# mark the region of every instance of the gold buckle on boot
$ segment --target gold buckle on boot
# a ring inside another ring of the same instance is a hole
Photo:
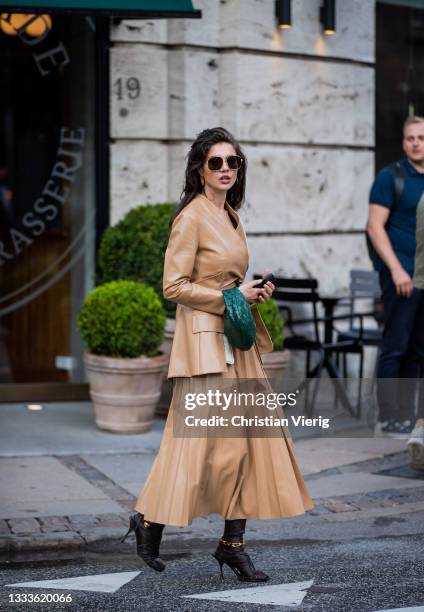
[[[231,542],[227,541],[222,538],[221,537],[220,541],[227,546],[232,547],[238,547],[243,546],[244,543],[242,539],[240,542]]]

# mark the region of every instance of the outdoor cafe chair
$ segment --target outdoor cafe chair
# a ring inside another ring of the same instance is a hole
[[[285,332],[284,347],[292,351],[300,351],[306,353],[305,378],[298,389],[306,388],[305,411],[312,416],[317,394],[319,381],[325,368],[335,384],[337,394],[341,397],[344,406],[353,416],[360,417],[360,403],[353,409],[341,384],[339,371],[331,355],[341,353],[354,353],[360,356],[360,372],[362,368],[363,353],[362,336],[362,314],[354,313],[348,313],[343,315],[319,316],[318,304],[326,299],[319,296],[317,279],[311,278],[299,278],[275,277],[274,284],[276,288],[272,297],[276,302],[285,320]],[[349,320],[357,319],[360,332],[358,336],[342,340],[332,340],[335,329],[335,321]],[[311,400],[309,402],[309,383],[314,377],[316,381]],[[302,306],[302,316],[298,317],[294,314],[295,306]],[[312,354],[318,355],[315,363],[311,365]],[[262,278],[262,275],[255,274],[254,279]],[[307,328],[297,332],[298,327]],[[303,316],[305,309],[307,316]],[[337,298],[334,298],[336,304]]]
[[[338,306],[343,306],[347,307],[350,314],[354,313],[359,301],[365,299],[372,300],[374,305],[372,314],[370,313],[377,322],[377,327],[362,327],[360,330],[354,323],[354,319],[350,319],[348,329],[342,331],[338,331],[337,340],[342,342],[351,339],[358,338],[360,334],[363,346],[370,346],[379,348],[382,340],[383,328],[381,300],[381,290],[378,272],[373,270],[353,269],[350,272],[350,296],[345,300],[339,302]],[[343,357],[343,367],[344,377],[347,377],[347,371],[346,354]],[[373,380],[375,380],[375,367],[374,369]]]
[[[381,299],[381,290],[378,272],[374,270],[352,269],[350,273],[349,297],[339,302],[338,306],[347,308],[350,313],[354,312],[362,300],[372,301],[373,305],[373,310],[370,314],[377,324],[377,326],[363,326],[360,331],[352,319],[347,329],[337,333],[337,341],[342,341],[357,338],[360,332],[362,336],[362,342],[364,347],[376,347],[377,351],[367,401],[368,408],[367,413],[367,421],[370,427],[373,427],[375,420],[375,413],[377,401],[375,395],[375,387],[377,371],[377,367],[383,333],[383,311]],[[346,379],[348,375],[346,355],[343,355],[343,375]],[[334,405],[337,406],[337,397]]]

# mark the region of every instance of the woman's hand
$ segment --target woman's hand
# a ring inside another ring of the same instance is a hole
[[[255,288],[255,286],[261,283],[261,278],[244,284],[238,287],[239,289],[250,304],[260,303],[264,303],[271,297],[275,287],[269,280],[262,289]]]

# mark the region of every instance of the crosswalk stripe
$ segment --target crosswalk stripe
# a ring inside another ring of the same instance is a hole
[[[50,580],[23,582],[4,585],[11,587],[27,587],[52,589],[75,590],[97,592],[114,593],[125,584],[129,582],[139,575],[141,571],[134,571],[130,572],[108,573],[101,574],[81,576]]]
[[[255,586],[242,589],[234,589],[182,596],[187,598],[191,598],[215,600],[233,602],[291,606],[293,607],[301,604],[306,594],[306,590],[312,586],[313,580],[283,584]]]
[[[376,611],[377,612],[424,612],[424,604],[423,606],[419,606],[407,607],[403,608],[387,609]]]

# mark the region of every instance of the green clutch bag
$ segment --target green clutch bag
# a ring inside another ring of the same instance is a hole
[[[252,347],[256,337],[256,325],[248,302],[240,290],[236,287],[222,291],[225,303],[224,324],[224,332],[231,346],[244,351],[248,350]]]

